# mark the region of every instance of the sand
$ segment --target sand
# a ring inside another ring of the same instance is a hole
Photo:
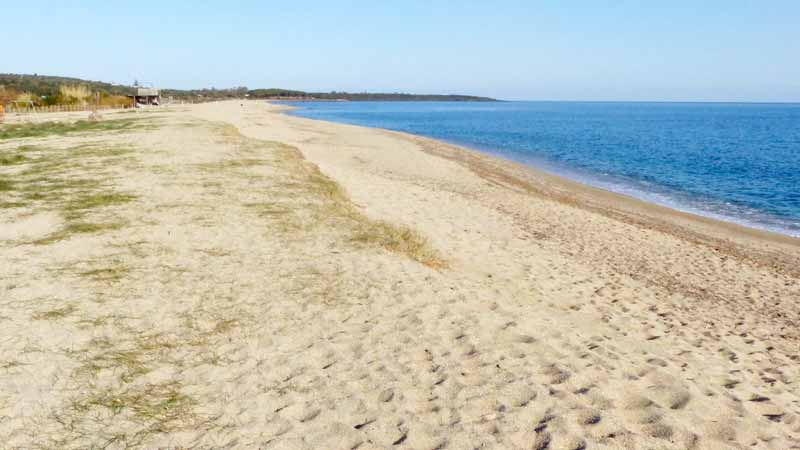
[[[0,196],[0,325],[0,448],[523,449],[800,449],[800,332],[800,241],[680,213],[577,184],[511,163],[428,139],[392,132],[288,117],[280,106],[238,101],[165,108],[139,113],[104,113],[104,122],[136,118],[132,128],[0,141],[0,156],[22,151],[27,160],[0,167],[0,175],[14,184]],[[69,120],[84,116],[63,114],[44,119]]]

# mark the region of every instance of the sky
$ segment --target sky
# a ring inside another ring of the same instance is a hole
[[[275,87],[315,91],[458,93],[489,96],[508,100],[759,101],[800,102],[800,2],[795,0],[659,1],[420,1],[260,1],[144,0],[26,1],[0,0],[0,49],[0,73],[39,73],[129,84],[136,80],[170,88],[235,87],[264,88]]]

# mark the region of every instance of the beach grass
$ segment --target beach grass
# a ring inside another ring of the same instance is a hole
[[[20,164],[25,162],[29,159],[25,155],[19,154],[13,154],[15,155],[4,156],[0,156],[0,166],[10,166]]]
[[[134,200],[136,197],[132,195],[113,192],[107,192],[97,193],[93,192],[80,195],[75,198],[68,199],[62,208],[67,218],[79,218],[89,210],[123,204]]]
[[[55,122],[57,121],[38,123],[12,124],[0,126],[0,140],[4,140],[24,138],[38,138],[52,136],[61,136],[73,133],[98,132],[121,131],[129,130],[144,125],[138,118],[128,118],[124,119],[120,119],[94,122],[82,120],[74,122]]]
[[[281,143],[258,140],[244,137],[233,126],[220,126],[219,132],[227,141],[235,143],[242,153],[240,157],[203,165],[206,170],[242,170],[241,176],[248,176],[254,179],[260,176],[253,171],[260,166],[268,166],[279,171],[278,181],[272,183],[267,196],[270,200],[243,204],[248,208],[272,222],[276,230],[283,233],[309,233],[321,226],[344,231],[344,241],[362,247],[377,247],[406,257],[432,268],[439,269],[447,267],[447,263],[433,248],[428,239],[410,227],[372,219],[360,211],[350,199],[344,188],[337,182],[320,171],[318,166],[306,160],[297,148]]]
[[[428,239],[409,227],[396,225],[382,221],[364,220],[352,237],[352,241],[365,245],[377,245],[395,253],[404,255],[429,267],[440,268],[446,267],[446,262],[432,248]]]
[[[80,272],[81,276],[89,278],[95,281],[112,282],[118,281],[125,277],[130,272],[130,268],[123,264],[119,263],[115,263],[107,267],[98,268]]]
[[[409,227],[371,219],[356,208],[343,188],[333,180],[322,173],[316,165],[303,161],[304,171],[308,174],[305,181],[311,192],[317,194],[322,200],[322,207],[317,210],[317,217],[320,221],[331,220],[344,220],[350,227],[350,241],[365,246],[374,246],[383,248],[391,252],[402,255],[433,268],[442,268],[446,266],[445,262],[432,247],[428,239],[415,230]]]
[[[98,223],[88,222],[68,222],[63,228],[40,239],[34,240],[32,243],[36,245],[47,245],[68,239],[76,235],[98,233],[110,231],[119,229],[123,227],[125,223],[115,222]]]
[[[37,145],[20,147],[16,152],[2,158],[2,166],[17,166],[15,171],[0,175],[0,191],[5,193],[0,209],[26,208],[32,213],[39,211],[57,211],[64,220],[63,226],[58,230],[32,242],[38,245],[45,245],[64,240],[79,234],[96,233],[121,228],[124,223],[117,220],[90,218],[93,213],[136,200],[136,196],[126,193],[119,192],[110,187],[113,183],[112,170],[134,151],[129,145],[83,144],[60,148]]]
[[[73,304],[68,304],[68,305],[61,307],[39,312],[33,314],[32,319],[35,320],[55,320],[62,319],[66,317],[75,312],[77,308]]]
[[[156,424],[164,431],[171,428],[171,424],[188,415],[192,401],[187,395],[182,394],[177,383],[169,382],[168,383],[150,384],[138,389],[127,389],[120,391],[108,390],[95,393],[72,406],[76,409],[84,413],[94,408],[104,408],[117,415],[124,410],[129,410],[138,421],[149,422]]]

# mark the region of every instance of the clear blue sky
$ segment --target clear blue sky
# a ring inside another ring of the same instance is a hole
[[[0,35],[0,72],[64,75],[130,84],[135,78],[163,87],[279,87],[313,90],[404,91],[422,93],[466,93],[510,99],[800,101],[800,0],[658,1],[394,1],[223,1],[146,0],[26,1],[2,0]]]

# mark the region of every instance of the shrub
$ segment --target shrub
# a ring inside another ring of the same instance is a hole
[[[78,104],[85,105],[92,99],[93,95],[89,88],[84,85],[61,85],[59,89],[59,96],[60,94],[62,104]]]
[[[12,88],[8,88],[4,86],[0,86],[0,105],[6,105],[16,100],[19,95],[19,93],[16,89]]]

